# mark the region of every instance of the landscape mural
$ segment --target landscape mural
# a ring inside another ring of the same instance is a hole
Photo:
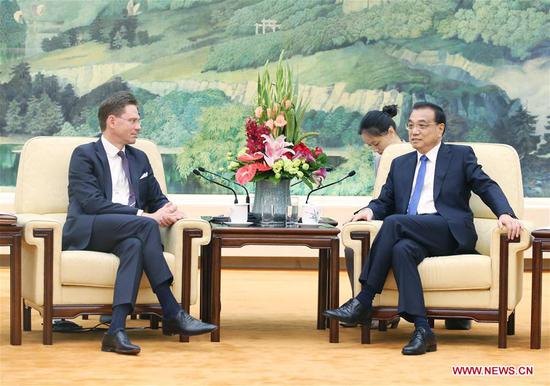
[[[236,153],[245,143],[244,121],[253,114],[256,97],[256,79],[266,62],[275,63],[283,51],[299,83],[299,95],[309,102],[302,129],[320,133],[307,144],[324,147],[334,168],[327,181],[344,176],[351,169],[358,171],[356,177],[319,193],[331,195],[369,195],[374,177],[371,152],[362,143],[357,131],[362,114],[389,104],[398,104],[398,133],[406,139],[405,122],[415,101],[427,100],[441,105],[447,113],[448,123],[445,140],[510,143],[520,154],[526,197],[550,196],[550,0],[120,0],[0,0],[0,190],[14,190],[19,152],[23,143],[32,136],[98,135],[97,106],[102,99],[116,90],[132,90],[141,102],[142,135],[160,145],[170,193],[226,193],[196,179],[191,170],[198,166],[225,173],[230,153]],[[292,194],[302,194],[308,189],[302,183],[293,187]]]

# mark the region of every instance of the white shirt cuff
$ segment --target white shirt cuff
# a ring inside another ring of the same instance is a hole
[[[143,210],[139,209],[138,210],[138,211],[136,215],[139,216],[143,216],[141,215],[145,212]]]

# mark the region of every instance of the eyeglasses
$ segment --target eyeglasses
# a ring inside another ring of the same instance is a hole
[[[436,124],[436,122],[431,122],[429,123],[420,123],[416,124],[410,123],[407,124],[406,129],[408,131],[413,131],[416,127],[419,131],[423,131],[425,130],[434,124]]]

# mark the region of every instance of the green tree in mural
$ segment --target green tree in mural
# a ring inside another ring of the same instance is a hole
[[[64,87],[59,96],[58,102],[61,106],[63,110],[63,116],[66,121],[72,122],[73,118],[72,115],[72,109],[78,100],[78,98],[75,93],[73,86],[69,83]]]
[[[19,134],[23,133],[24,129],[24,117],[20,115],[21,113],[20,103],[16,100],[12,100],[9,105],[6,115],[6,125],[4,129],[5,133],[1,134],[4,135],[15,134]]]
[[[441,21],[436,30],[446,38],[457,37],[467,42],[473,42],[479,39],[486,43],[490,43],[494,45],[508,47],[512,55],[521,59],[527,57],[530,50],[550,37],[550,15],[547,10],[537,9],[536,4],[526,1],[475,0],[471,9],[460,9],[453,15]]]
[[[97,41],[98,42],[103,43],[108,41],[105,36],[105,24],[102,19],[98,16],[92,22],[89,27],[89,31],[90,37],[93,41]]]
[[[500,121],[494,134],[497,141],[512,145],[516,150],[521,158],[523,158],[535,151],[540,140],[540,135],[535,135],[536,127],[536,117],[529,113],[523,106],[519,105],[516,112],[511,114],[508,118]]]
[[[57,103],[53,102],[47,94],[41,94],[38,98],[33,96],[28,100],[28,110],[25,119],[26,132],[33,135],[53,135],[61,129],[63,122],[63,115],[61,107]]]
[[[546,134],[545,132],[544,137],[545,143],[540,146],[538,150],[538,154],[546,157],[550,156],[550,115],[546,115],[547,122],[545,126]]]
[[[209,107],[204,109],[199,120],[199,125],[201,129],[195,137],[193,141],[186,144],[182,149],[178,156],[177,167],[180,174],[184,179],[190,176],[194,168],[201,166],[207,169],[216,171],[227,167],[227,153],[236,154],[245,144],[245,132],[243,128],[246,116],[250,113],[250,107],[239,105],[227,105],[220,107]],[[216,192],[223,192],[220,187]]]

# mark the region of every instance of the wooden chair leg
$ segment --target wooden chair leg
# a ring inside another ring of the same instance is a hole
[[[370,325],[361,325],[361,344],[370,344],[371,342],[371,332]]]
[[[137,314],[133,313],[131,315],[131,320],[136,320],[137,318]]]
[[[159,325],[160,319],[157,315],[150,315],[150,328],[154,330],[155,330],[159,329]]]
[[[44,316],[43,319],[43,344],[46,345],[52,345],[53,340],[52,336],[53,322],[51,317]],[[46,315],[46,313],[43,314]]]
[[[388,323],[386,320],[379,320],[378,330],[381,331],[387,331],[387,327]]]
[[[82,319],[84,320],[88,320],[89,318],[89,316],[87,315],[82,315]]]
[[[507,335],[511,335],[509,336],[515,335],[515,311],[510,314],[510,315],[507,322]]]
[[[431,328],[433,329],[435,325],[435,319],[433,318],[428,318],[428,323],[430,327]]]
[[[23,305],[23,330],[26,331],[31,331],[31,307],[26,307],[28,306]]]

